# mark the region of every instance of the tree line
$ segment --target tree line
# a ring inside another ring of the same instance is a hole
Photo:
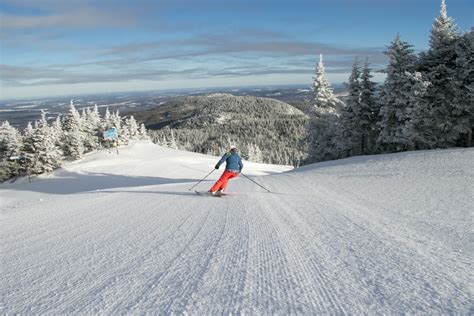
[[[334,95],[326,78],[322,55],[316,68],[312,90],[312,106],[310,112],[309,136],[310,150],[307,162],[313,162],[336,159],[357,155],[397,152],[411,150],[473,146],[474,108],[474,33],[472,29],[464,34],[459,31],[452,18],[448,16],[445,1],[443,0],[439,17],[433,23],[428,51],[419,54],[415,53],[412,45],[404,41],[398,33],[385,52],[390,62],[385,70],[386,76],[385,80],[380,86],[373,82],[370,65],[367,58],[363,64],[356,58],[347,84],[348,95],[343,102]]]
[[[82,158],[84,154],[111,144],[103,137],[103,132],[112,128],[116,129],[118,137],[115,141],[116,146],[128,144],[131,139],[148,139],[144,124],[138,125],[133,116],[125,118],[121,117],[118,111],[110,113],[108,107],[103,118],[100,116],[97,106],[85,108],[79,114],[71,100],[68,114],[62,117],[59,115],[50,123],[46,116],[46,112],[42,110],[40,119],[32,123],[30,122],[22,132],[5,121],[0,124],[0,182],[22,175],[35,175],[50,172],[59,167],[66,160],[74,160]]]

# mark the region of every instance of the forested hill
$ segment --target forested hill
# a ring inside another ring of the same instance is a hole
[[[298,165],[305,157],[306,150],[305,146],[307,116],[302,112],[289,104],[273,99],[248,96],[237,96],[219,93],[202,96],[183,97],[166,103],[158,107],[141,112],[135,114],[137,119],[153,130],[151,134],[154,141],[159,144],[191,151],[216,155],[222,154],[225,149],[230,143],[234,143],[241,148],[244,158],[257,162]]]

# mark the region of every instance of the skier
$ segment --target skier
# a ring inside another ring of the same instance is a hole
[[[226,167],[224,172],[216,183],[212,187],[209,192],[214,195],[224,192],[228,184],[228,180],[237,177],[240,173],[243,167],[243,164],[239,155],[237,147],[234,145],[229,146],[229,152],[225,153],[216,165],[214,169],[219,169],[220,165],[226,161]]]

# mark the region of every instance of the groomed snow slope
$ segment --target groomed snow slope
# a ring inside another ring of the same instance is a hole
[[[198,196],[186,189],[211,170],[217,158],[162,148],[148,143],[139,142],[122,150],[119,156],[103,152],[95,153],[56,172],[54,176],[37,178],[30,184],[24,182],[0,186],[1,232],[0,314],[7,314],[173,313],[210,314],[247,313],[311,314],[416,313],[473,313],[473,217],[474,149],[445,150],[362,157],[312,165],[285,173],[252,177],[276,193],[267,193],[241,176],[229,184],[229,195],[219,198]],[[247,174],[263,175],[284,171],[289,168],[246,163]],[[212,183],[206,182],[198,187],[205,191]]]

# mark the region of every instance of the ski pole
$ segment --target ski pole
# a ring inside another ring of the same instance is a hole
[[[244,177],[251,181],[265,190],[270,193],[272,192],[266,188],[258,183],[247,176],[245,174],[241,173]]]
[[[217,169],[214,169],[210,172],[203,178],[195,184],[190,188],[187,190],[189,191],[191,190],[198,185],[203,181],[212,173]]]

